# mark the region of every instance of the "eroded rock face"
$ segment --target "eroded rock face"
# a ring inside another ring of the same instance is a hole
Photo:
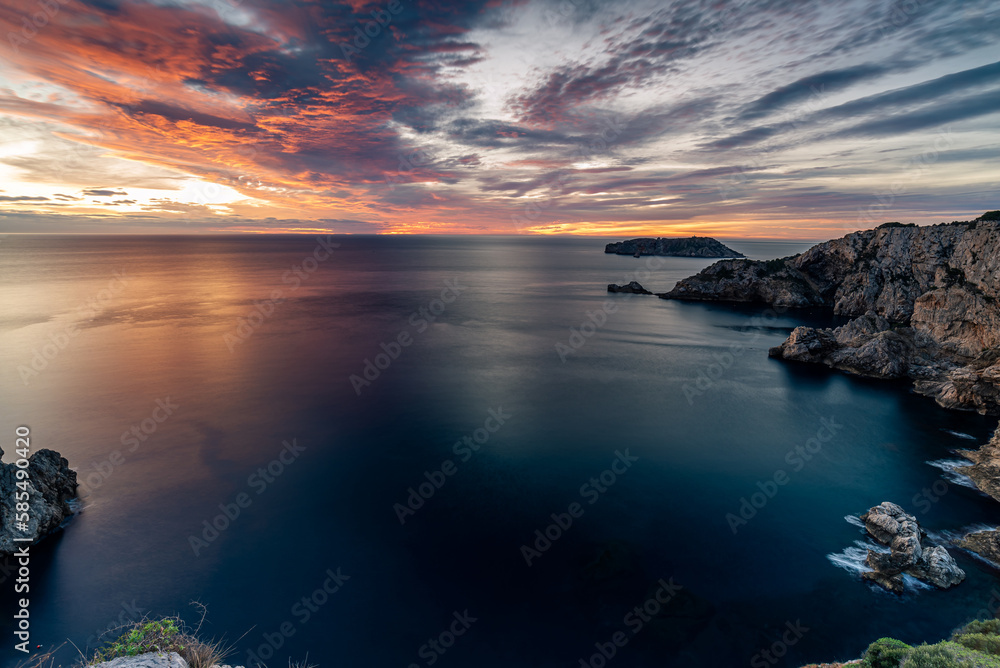
[[[965,536],[958,544],[958,546],[976,553],[1000,567],[1000,531],[994,530],[977,532]]]
[[[176,652],[168,653],[148,653],[130,657],[121,657],[111,661],[94,664],[93,668],[189,668],[189,664]]]
[[[976,451],[963,450],[959,451],[960,455],[974,463],[970,466],[958,470],[962,473],[969,476],[980,490],[1000,501],[1000,428],[999,427],[989,442]]]
[[[771,357],[793,361],[821,363],[831,367],[866,376],[880,378],[899,378],[907,376],[912,365],[918,362],[919,336],[910,328],[894,330],[888,320],[871,311],[866,314],[836,329],[817,329],[806,327],[797,327],[783,344],[768,351]]]
[[[73,513],[69,501],[76,497],[77,483],[76,473],[68,468],[68,461],[52,450],[42,449],[32,454],[28,461],[28,519],[26,531],[18,529],[15,492],[23,491],[17,487],[17,466],[13,463],[0,465],[0,555],[12,554],[21,543],[14,542],[15,538],[28,537],[34,542],[58,529],[62,522]]]
[[[626,285],[609,284],[607,289],[609,293],[628,293],[649,295],[654,293],[647,290],[636,281],[632,281]]]
[[[972,356],[1000,344],[1000,280],[1000,222],[982,220],[920,227],[889,224],[822,243],[796,256],[773,261],[732,260],[716,263],[697,275],[681,281],[664,297],[675,299],[735,301],[762,301],[783,306],[820,305],[830,308],[835,314],[856,317],[872,311],[894,324],[910,324],[945,346]]]
[[[773,261],[729,260],[716,263],[695,276],[683,280],[661,297],[671,299],[766,303],[786,307],[822,306],[837,314],[858,319],[834,330],[796,329],[784,344],[771,350],[773,358],[820,363],[857,374],[881,378],[909,377],[915,381],[915,389],[947,407],[1000,414],[1000,222],[981,219],[970,222],[921,227],[890,224],[822,243],[801,254]]]
[[[964,581],[965,575],[945,548],[940,546],[925,546],[921,543],[925,537],[915,517],[906,513],[899,505],[884,501],[861,516],[868,532],[877,542],[890,548],[890,553],[880,553],[870,549],[866,562],[872,571],[864,573],[863,577],[897,593],[902,592],[904,587],[903,574],[907,574],[941,588],[948,588]]]

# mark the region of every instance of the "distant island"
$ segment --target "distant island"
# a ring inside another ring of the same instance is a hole
[[[726,246],[714,238],[693,236],[688,238],[640,238],[607,244],[605,250],[606,254],[631,255],[635,257],[654,255],[661,256],[715,258],[744,258],[744,255]]]

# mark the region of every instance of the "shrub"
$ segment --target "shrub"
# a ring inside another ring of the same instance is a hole
[[[985,221],[1000,221],[1000,210],[995,210],[993,211],[988,211],[978,218],[978,220]]]
[[[870,645],[866,651],[861,666],[865,668],[899,668],[901,662],[913,648],[901,641],[891,638],[881,638]]]
[[[981,634],[1000,635],[1000,619],[993,618],[985,620],[976,620],[971,622],[961,629],[955,632],[955,636],[966,634]],[[990,350],[997,353],[998,358],[1000,358],[1000,348],[996,348]]]
[[[196,637],[197,629],[192,633],[186,631],[181,620],[175,617],[156,620],[144,620],[125,625],[116,630],[121,635],[106,643],[105,647],[96,651],[87,665],[110,661],[117,658],[135,656],[147,653],[165,653],[176,652],[186,661],[191,668],[209,668],[220,663],[228,652],[218,642],[205,642]]]
[[[922,645],[913,649],[909,656],[900,664],[902,668],[1000,668],[1000,660],[992,656],[971,650],[961,645],[951,642],[943,642],[933,645]]]

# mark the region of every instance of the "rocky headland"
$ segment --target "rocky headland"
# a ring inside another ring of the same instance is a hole
[[[717,258],[743,258],[744,255],[726,246],[714,238],[693,236],[689,238],[641,238],[606,244],[605,253],[623,255],[632,255],[636,257],[653,255],[660,256]]]
[[[28,460],[28,478],[18,479],[16,463],[0,464],[0,557],[12,554],[26,542],[15,542],[15,538],[30,538],[33,543],[58,530],[64,521],[74,513],[69,501],[76,497],[77,485],[77,473],[69,468],[68,461],[53,450],[43,449],[33,453]],[[18,529],[16,495],[20,492],[28,492],[27,530]],[[19,489],[17,482],[27,482]],[[0,458],[4,452],[0,450]]]
[[[817,307],[854,319],[837,329],[796,328],[783,344],[769,351],[773,358],[818,363],[857,374],[879,378],[911,378],[918,392],[932,397],[943,406],[995,414],[1000,412],[1000,219],[999,212],[990,212],[976,220],[922,227],[892,223],[819,244],[799,255],[770,261],[728,260],[716,263],[698,274],[679,282],[670,292],[658,295],[667,299],[764,303],[784,307]]]
[[[788,361],[814,363],[865,377],[912,380],[916,392],[931,397],[943,407],[1000,415],[1000,211],[990,211],[975,220],[922,227],[890,223],[819,244],[798,255],[767,261],[737,259],[718,261],[696,275],[683,280],[660,298],[680,300],[761,303],[778,307],[823,309],[850,320],[835,328],[796,327],[782,344],[769,350],[770,357]],[[926,562],[913,561],[903,553],[868,557],[874,574],[870,579],[897,590],[898,574],[923,572],[936,578],[935,570],[951,566],[934,548],[920,551]],[[980,450],[959,453],[970,461],[970,466],[961,470],[984,492],[1000,502],[1000,430]],[[1000,532],[982,531],[968,535],[956,544],[1000,565]],[[909,522],[889,511],[872,509],[864,518],[891,517],[903,529]],[[865,520],[870,534],[886,546],[898,540],[894,537],[886,544]],[[919,542],[919,530],[912,534]]]

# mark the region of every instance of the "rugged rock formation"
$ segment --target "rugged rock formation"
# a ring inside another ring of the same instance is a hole
[[[973,533],[966,536],[957,543],[958,546],[976,553],[997,565],[1000,566],[1000,531],[993,530]]]
[[[817,362],[854,373],[881,378],[913,378],[917,392],[934,397],[942,406],[1000,413],[1000,225],[992,211],[975,221],[922,227],[892,223],[823,243],[801,254],[773,261],[728,260],[716,263],[695,276],[680,281],[672,291],[659,296],[667,299],[756,302],[788,307],[824,307],[838,315],[865,318],[833,330],[797,328],[783,345],[772,349],[771,355],[783,359]]]
[[[959,454],[973,462],[971,466],[959,469],[959,472],[969,476],[980,490],[1000,501],[1000,428],[998,428],[989,442],[976,451],[961,450]]]
[[[0,556],[13,553],[20,544],[15,542],[14,538],[29,537],[34,542],[57,530],[65,519],[73,514],[69,501],[76,496],[77,484],[77,474],[68,468],[68,462],[53,450],[41,449],[32,454],[28,461],[28,514],[27,531],[17,529],[15,493],[22,491],[17,486],[17,466],[13,463],[0,465]]]
[[[607,244],[604,253],[609,253],[639,257],[645,255],[715,258],[744,258],[743,254],[735,251],[713,238],[693,236],[689,238],[640,238]]]
[[[91,668],[189,668],[189,664],[176,652],[167,653],[148,653],[135,656],[117,658],[113,660],[92,665]]]
[[[632,281],[626,285],[609,284],[607,290],[610,293],[625,293],[649,295],[654,293],[647,290],[636,281]]]
[[[926,537],[915,518],[905,513],[900,506],[884,501],[861,516],[868,532],[876,541],[891,548],[889,553],[880,553],[870,549],[866,563],[874,570],[863,573],[863,577],[899,594],[904,588],[903,573],[907,574],[941,588],[948,588],[964,581],[965,575],[945,548],[938,546],[924,546],[921,541]]]

